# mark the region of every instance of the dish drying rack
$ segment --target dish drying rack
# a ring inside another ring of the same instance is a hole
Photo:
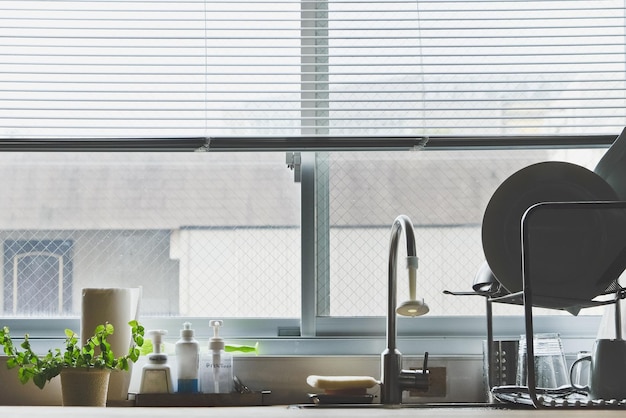
[[[562,310],[579,309],[615,304],[615,325],[616,339],[622,339],[620,300],[626,298],[626,288],[621,287],[616,279],[610,282],[601,296],[613,296],[612,298],[600,300],[587,300],[569,299],[556,296],[544,297],[533,294],[530,268],[527,214],[539,208],[559,207],[564,209],[585,207],[599,210],[610,209],[623,210],[625,223],[615,227],[622,227],[626,237],[626,201],[588,201],[584,202],[545,202],[530,207],[522,218],[522,268],[523,290],[505,295],[502,291],[493,293],[475,292],[458,292],[444,291],[444,293],[458,296],[475,295],[484,296],[486,300],[487,334],[486,354],[488,363],[487,374],[487,384],[495,399],[501,402],[537,408],[626,409],[626,399],[616,400],[589,399],[588,395],[568,386],[555,389],[536,388],[537,377],[535,373],[534,354],[533,308],[537,307]],[[493,326],[493,303],[501,303],[517,305],[523,305],[526,347],[527,386],[493,386],[493,377],[492,368],[495,364]],[[626,244],[619,253],[619,258],[614,262],[626,268]]]
[[[533,295],[527,286],[528,275],[524,275],[525,287],[523,291],[514,294],[492,298],[487,296],[487,355],[489,367],[487,377],[489,388],[496,399],[515,404],[532,406],[536,408],[548,408],[552,407],[563,408],[568,407],[583,408],[626,409],[626,399],[596,400],[589,399],[588,395],[580,392],[569,386],[550,390],[536,387],[536,376],[535,371],[533,319],[532,311],[533,307],[532,300]],[[491,368],[495,361],[493,350],[493,319],[492,306],[495,303],[524,304],[525,336],[527,353],[526,357],[527,367],[527,378],[528,386],[524,387],[508,386],[493,386]],[[614,282],[615,288],[607,289],[606,294],[614,293],[615,297],[611,300],[599,301],[587,301],[584,306],[578,300],[580,308],[587,308],[615,303],[616,339],[621,339],[621,319],[620,304],[616,302],[626,297],[626,290]]]

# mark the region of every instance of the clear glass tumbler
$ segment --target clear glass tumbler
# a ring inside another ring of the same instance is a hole
[[[533,344],[534,354],[535,386],[538,388],[557,388],[569,384],[569,374],[566,366],[566,362],[561,340],[558,333],[541,333],[534,335],[534,340]],[[528,386],[528,367],[526,341],[526,335],[521,335],[519,344],[518,363],[516,378],[516,385],[521,386]]]

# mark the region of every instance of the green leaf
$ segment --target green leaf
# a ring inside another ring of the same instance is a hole
[[[18,378],[22,384],[23,384],[29,381],[29,376],[26,368],[22,368],[18,369]]]
[[[123,357],[121,357],[119,362],[118,364],[118,368],[121,370],[128,370],[129,368],[129,362],[127,358]]]
[[[128,356],[131,361],[136,362],[139,358],[140,354],[140,350],[137,348],[135,348],[131,350]]]
[[[43,389],[45,385],[47,380],[44,376],[45,375],[37,374],[33,376],[33,381],[38,388]]]

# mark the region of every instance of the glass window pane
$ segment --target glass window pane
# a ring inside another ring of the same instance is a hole
[[[282,153],[2,153],[0,157],[0,237],[4,246],[4,286],[3,315],[76,315],[80,313],[81,289],[85,287],[143,287],[142,315],[171,315],[261,317],[297,317],[300,312],[300,193]]]
[[[576,163],[592,170],[605,151],[601,149],[505,150],[409,152],[403,153],[331,153],[319,168],[327,167],[330,193],[329,284],[327,292],[319,295],[320,305],[329,306],[328,316],[386,315],[388,253],[391,224],[400,213],[410,217],[415,227],[419,265],[417,276],[417,297],[423,297],[430,307],[430,315],[484,315],[485,304],[483,297],[459,297],[442,294],[442,290],[471,291],[474,277],[485,258],[482,247],[481,227],[484,211],[494,191],[506,178],[520,169],[536,162],[554,160]],[[408,276],[403,262],[407,248],[400,245],[398,264],[398,302],[408,299]],[[498,307],[498,311],[523,315],[519,307]]]

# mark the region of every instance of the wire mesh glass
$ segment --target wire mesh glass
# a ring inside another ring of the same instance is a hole
[[[593,169],[605,150],[504,150],[409,152],[405,153],[332,153],[323,167],[328,167],[330,202],[330,223],[328,293],[317,295],[328,300],[330,316],[386,315],[388,253],[391,224],[397,215],[406,214],[412,221],[416,231],[416,242],[419,265],[417,273],[417,297],[425,299],[431,310],[429,315],[485,315],[485,303],[483,297],[458,297],[442,294],[443,290],[471,291],[474,277],[485,258],[482,247],[481,226],[484,210],[495,189],[509,176],[521,168],[540,161],[557,160],[568,161]],[[398,302],[409,299],[408,275],[404,259],[406,252],[402,238],[398,258]],[[524,314],[518,307],[508,306],[504,312],[516,315]]]
[[[3,290],[2,307],[4,316],[52,316],[79,315],[81,307],[81,289],[85,287],[143,287],[141,315],[172,315],[258,317],[298,317],[300,310],[300,287],[299,186],[284,163],[284,153],[210,155],[206,153],[173,154],[93,153],[0,153],[0,238],[4,246]]]

